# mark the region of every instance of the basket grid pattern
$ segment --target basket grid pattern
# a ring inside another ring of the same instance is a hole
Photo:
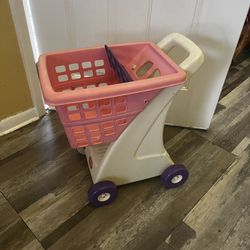
[[[72,140],[71,141],[72,145],[71,146],[75,148],[76,147],[85,147],[89,145],[96,145],[101,144],[108,143],[115,140],[119,135],[126,127],[129,122],[134,118],[132,117],[125,117],[125,118],[110,120],[102,122],[94,123],[92,123],[85,125],[84,124],[75,126],[65,127],[66,134],[72,138],[74,139]]]
[[[83,120],[93,120],[97,118],[103,118],[108,117],[114,115],[120,115],[126,113],[127,109],[127,105],[126,96],[122,96],[122,97],[111,98],[88,102],[82,102],[84,103],[65,105],[64,108],[64,122],[73,122]]]
[[[125,68],[132,81],[127,82],[121,82],[120,75],[111,66],[106,52],[104,47],[99,47],[87,49],[83,49],[61,52],[50,53],[40,56],[38,65],[42,88],[46,103],[55,106],[72,148],[76,148],[109,143],[115,141],[128,126],[132,121],[148,104],[164,88],[169,84],[178,84],[185,79],[185,75],[169,59],[162,55],[162,51],[153,44],[149,42],[143,43],[135,43],[116,45],[111,48],[121,65],[118,71],[123,67]]]

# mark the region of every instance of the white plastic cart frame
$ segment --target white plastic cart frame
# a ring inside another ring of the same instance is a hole
[[[94,184],[104,181],[111,181],[116,185],[121,185],[161,175],[165,169],[174,164],[174,163],[164,147],[163,142],[163,131],[166,116],[172,100],[174,96],[183,85],[168,87],[161,91],[159,95],[152,100],[146,107],[130,124],[117,140],[108,145],[88,146],[85,151],[88,161],[90,171]],[[157,44],[166,53],[175,46],[183,47],[190,55],[179,65],[186,72],[188,77],[195,73],[203,63],[204,57],[202,51],[192,41],[180,34],[176,33],[169,34]],[[98,196],[98,200],[105,202],[109,197],[108,192]],[[176,183],[182,180],[182,176],[176,176],[171,182]]]

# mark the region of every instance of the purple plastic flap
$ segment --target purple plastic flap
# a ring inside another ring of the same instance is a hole
[[[118,59],[115,57],[110,48],[106,45],[105,44],[105,48],[109,61],[109,62],[111,66],[115,71],[119,78],[121,82],[128,82],[133,81],[133,80],[123,65],[119,63]]]

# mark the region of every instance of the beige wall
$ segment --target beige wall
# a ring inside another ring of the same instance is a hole
[[[25,73],[18,45],[13,22],[8,1],[9,0],[0,0],[0,120],[26,110],[33,106]]]

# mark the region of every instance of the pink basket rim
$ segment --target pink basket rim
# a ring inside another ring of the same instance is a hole
[[[127,43],[111,45],[109,46],[110,48],[114,47],[140,44],[141,45],[149,45],[176,70],[176,73],[160,76],[156,78],[137,80],[120,84],[110,85],[108,87],[85,89],[78,89],[73,91],[63,92],[57,92],[53,89],[48,75],[46,61],[48,56],[55,55],[59,55],[63,53],[69,53],[79,51],[83,51],[100,48],[104,48],[101,47],[78,49],[55,52],[46,53],[41,55],[38,62],[39,76],[44,97],[44,99],[47,104],[56,106],[75,103],[115,97],[120,96],[127,95],[149,91],[155,90],[163,88],[170,87],[184,83],[186,80],[186,72],[184,71],[174,62],[156,45],[152,42],[140,42],[136,43]]]

